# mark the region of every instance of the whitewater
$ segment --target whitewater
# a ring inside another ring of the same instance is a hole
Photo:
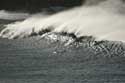
[[[69,10],[62,11],[52,15],[49,15],[44,13],[40,13],[32,15],[28,15],[28,14],[21,16],[26,19],[22,21],[17,21],[13,23],[5,25],[4,26],[5,28],[1,31],[0,36],[3,38],[13,39],[16,38],[22,38],[32,36],[32,34],[34,34],[38,35],[43,31],[54,33],[60,33],[65,32],[70,34],[73,33],[76,37],[87,36],[92,36],[96,38],[96,40],[106,40],[117,41],[121,41],[125,42],[125,12],[124,10],[125,6],[122,0],[105,0],[95,5],[85,5],[78,7],[73,8]],[[5,13],[0,13],[0,16],[4,17]],[[19,15],[15,16],[18,17],[18,16]],[[20,18],[20,15],[19,16]]]

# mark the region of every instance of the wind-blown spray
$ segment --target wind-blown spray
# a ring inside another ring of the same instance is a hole
[[[125,17],[124,13],[125,13],[124,9],[125,7],[123,2],[121,1],[123,0],[104,0],[95,5],[84,5],[80,7],[72,8],[71,10],[67,10],[62,12],[57,13],[53,15],[45,16],[47,15],[42,15],[42,13],[37,15],[33,15],[32,17],[28,18],[25,20],[20,22],[16,22],[11,24],[6,25],[6,28],[1,32],[0,36],[4,38],[8,38],[12,39],[16,37],[20,38],[28,36],[32,34],[32,33],[36,33],[37,34],[43,30],[48,29],[52,31],[50,32],[61,32],[74,33],[77,37],[82,36],[93,36],[100,40],[104,39],[108,40],[119,41],[125,41],[125,21]],[[98,1],[100,0],[95,0]]]
[[[19,13],[15,12],[10,12],[3,10],[1,10],[0,13],[0,19],[11,20],[20,20],[25,19],[29,17],[31,16],[27,13],[21,13],[17,12]]]

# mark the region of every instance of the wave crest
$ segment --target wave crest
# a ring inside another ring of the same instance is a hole
[[[32,33],[36,33],[37,34],[44,30],[48,29],[52,31],[50,32],[62,33],[60,32],[72,33],[76,35],[77,37],[86,36],[92,36],[96,37],[97,40],[101,40],[103,39],[117,41],[125,41],[125,36],[124,38],[125,33],[125,29],[124,27],[125,25],[124,4],[121,0],[107,0],[97,4],[99,5],[85,6],[77,7],[70,10],[68,10],[54,14],[54,15],[45,16],[41,14],[37,15],[33,15],[32,17],[28,18],[25,20],[20,22],[16,22],[11,24],[6,25],[6,27],[0,34],[1,37],[6,38],[11,38],[9,39],[17,38],[21,38],[30,36]]]

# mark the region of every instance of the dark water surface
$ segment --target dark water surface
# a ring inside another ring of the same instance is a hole
[[[109,51],[114,50],[116,51],[108,53],[105,49],[97,51],[86,45],[78,46],[64,46],[63,44],[56,42],[50,42],[46,40],[42,40],[36,41],[39,39],[35,38],[29,38],[27,39],[10,40],[6,39],[0,39],[0,83],[124,83],[125,81],[125,65],[124,67],[125,62],[124,51],[125,51],[124,47],[122,47],[118,48],[119,45],[114,45],[114,47],[112,46],[114,48],[109,49]]]
[[[59,41],[52,41],[45,39],[43,39],[39,40],[39,37],[33,37],[31,38],[20,39],[12,40],[4,39],[0,38],[0,83],[125,83],[125,46],[123,43],[119,42],[104,42],[96,44],[91,43],[93,42],[87,43],[78,44],[73,43],[72,45],[65,46],[65,44],[64,44]]]

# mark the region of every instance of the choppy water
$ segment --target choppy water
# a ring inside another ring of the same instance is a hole
[[[38,36],[22,39],[11,40],[5,39],[0,38],[0,83],[105,83],[124,83],[125,81],[125,65],[124,67],[125,61],[125,47],[124,43],[118,42],[110,42],[106,41],[100,42],[96,42],[83,40],[80,42],[76,42],[76,41],[68,43],[67,45],[68,40],[72,40],[72,38],[70,37],[58,34],[49,34],[42,37]],[[51,35],[56,35],[53,37],[58,37],[58,39],[51,38]],[[67,41],[63,41],[59,39],[63,38]]]
[[[31,23],[36,22],[38,27],[42,27],[38,25],[41,24],[40,18],[41,20],[41,15],[34,15],[34,16],[18,23],[14,24],[10,24],[8,25],[10,34],[12,31],[12,34],[8,35],[8,33],[2,34],[5,36],[7,34],[7,38],[14,34],[18,32],[17,32],[19,28],[23,28],[19,31],[20,34],[13,35],[19,37],[22,35],[26,35],[28,38],[12,40],[0,38],[0,83],[125,83],[125,65],[124,67],[125,61],[125,43],[120,42],[108,41],[94,41],[96,40],[92,36],[88,36],[76,37],[77,36],[71,33],[59,32],[48,31],[50,30],[45,29],[45,31],[41,31],[38,33],[43,35],[34,34],[36,33],[30,34],[30,36],[34,36],[35,37],[29,37],[23,32],[27,31],[27,26],[29,27],[28,31],[34,31],[33,27],[32,27]],[[115,17],[117,18],[119,22],[116,23],[116,21],[108,18],[105,22],[102,22],[102,24],[108,21],[118,24],[117,23],[123,24],[124,26],[124,19],[120,18],[124,15],[117,13],[113,13],[113,16],[117,14],[119,18]],[[61,16],[65,14],[65,12],[63,12],[63,13],[55,15],[51,17],[52,18],[46,21],[49,22],[51,27],[51,25],[52,19],[58,18],[57,17],[57,15],[60,17],[58,21],[54,20],[58,23],[59,21],[64,22],[64,21]],[[5,24],[11,23],[13,21],[5,20],[0,20],[0,31],[4,28],[6,28],[2,26]],[[103,15],[103,14],[98,19],[99,22]],[[99,15],[95,14],[94,18]],[[15,29],[11,29],[9,26],[13,26],[11,27]],[[72,20],[67,23],[72,23]],[[63,28],[62,26],[62,29],[69,29],[67,28]],[[76,21],[79,20],[78,18]],[[60,27],[59,30],[61,30]],[[72,30],[71,27],[70,30]],[[109,0],[112,1],[114,0]],[[94,22],[89,22],[92,23]],[[124,28],[123,31],[124,33]]]

